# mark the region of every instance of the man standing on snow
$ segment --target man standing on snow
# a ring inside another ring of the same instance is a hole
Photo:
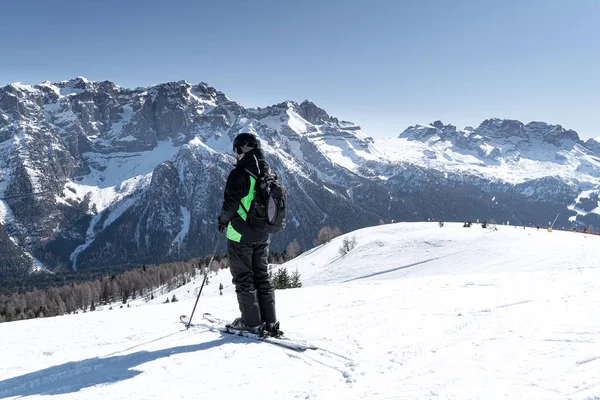
[[[263,176],[270,168],[266,161],[258,137],[250,133],[241,133],[234,139],[233,150],[237,158],[237,164],[228,177],[224,193],[224,200],[218,220],[218,229],[221,233],[226,231],[228,246],[228,257],[241,315],[232,322],[231,328],[258,333],[263,327],[268,334],[277,335],[279,331],[279,324],[276,317],[274,288],[268,277],[268,257],[270,234],[254,230],[246,221],[246,210],[249,210],[254,197],[256,180],[248,171],[257,177]]]

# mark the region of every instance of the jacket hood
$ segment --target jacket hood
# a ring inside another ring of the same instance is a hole
[[[265,155],[262,149],[254,149],[244,154],[244,156],[237,162],[236,167],[248,169],[249,171],[258,176],[263,175],[268,172],[270,167],[265,158]]]

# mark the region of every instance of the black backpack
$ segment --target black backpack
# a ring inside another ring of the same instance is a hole
[[[287,204],[286,197],[286,191],[277,178],[276,173],[270,172],[264,175],[257,176],[247,169],[244,170],[256,180],[255,187],[255,196],[247,211],[243,204],[242,207],[247,215],[246,222],[256,230],[262,232],[272,233],[284,230],[286,225],[286,208]]]

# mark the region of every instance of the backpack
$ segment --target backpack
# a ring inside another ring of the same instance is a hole
[[[257,231],[270,233],[279,232],[285,229],[286,223],[286,208],[287,204],[286,197],[286,191],[277,178],[277,176],[273,171],[261,176],[257,176],[247,169],[244,170],[256,180],[255,189],[255,195],[247,211],[243,205],[242,206],[247,215],[246,222]]]

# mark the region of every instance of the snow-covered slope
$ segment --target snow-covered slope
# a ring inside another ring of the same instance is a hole
[[[498,231],[447,223],[442,229],[434,223],[401,223],[364,229],[347,235],[356,237],[357,247],[340,259],[336,254],[343,237],[312,250],[286,265],[300,270],[305,286],[277,292],[278,310],[283,329],[290,335],[307,340],[321,348],[300,353],[211,331],[202,327],[183,330],[177,316],[190,313],[195,299],[193,294],[178,302],[0,324],[0,398],[111,399],[216,398],[283,399],[309,398],[322,399],[556,399],[589,400],[600,398],[599,352],[600,328],[595,317],[600,311],[600,271],[595,262],[600,256],[600,237],[578,233],[498,226]],[[200,299],[194,320],[201,323],[200,314],[207,312],[232,320],[238,313],[234,292],[220,296],[212,289]]]
[[[554,268],[561,269],[575,257],[589,262],[592,258],[586,237],[563,231],[548,232],[544,229],[525,229],[521,226],[496,226],[497,231],[474,224],[471,228],[463,228],[461,224],[447,223],[442,228],[432,229],[438,223],[385,224],[378,228],[365,228],[336,238],[325,244],[304,253],[284,266],[290,270],[298,269],[303,277],[303,282],[308,285],[345,282],[374,278],[381,279],[447,274],[500,273],[512,270],[514,264],[518,262],[521,271],[547,271]],[[356,243],[354,249],[345,255],[339,253],[344,241],[353,239]],[[538,262],[542,257],[552,261],[548,264]],[[596,241],[600,237],[590,236]]]

